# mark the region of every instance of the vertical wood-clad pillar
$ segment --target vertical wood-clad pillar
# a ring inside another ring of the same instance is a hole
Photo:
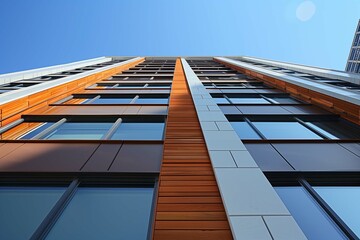
[[[170,98],[168,115],[164,145],[164,151],[159,184],[157,204],[155,211],[155,222],[154,226],[153,239],[158,240],[177,240],[192,239],[201,240],[222,239],[220,240],[232,239],[232,235],[217,184],[215,178],[213,170],[190,92],[184,74],[180,59],[177,59],[176,63]]]

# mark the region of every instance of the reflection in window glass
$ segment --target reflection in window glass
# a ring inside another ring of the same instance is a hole
[[[261,139],[261,138],[251,127],[247,122],[242,121],[240,122],[230,122],[232,126],[238,135],[241,139]]]
[[[229,104],[228,100],[225,98],[219,97],[215,97],[212,99],[216,102],[214,103],[221,104]]]
[[[34,232],[55,204],[65,190],[63,188],[31,187],[0,187],[0,239],[8,240],[29,239]]]
[[[230,98],[231,102],[235,104],[269,104],[271,103],[266,100],[262,98]]]
[[[253,122],[253,123],[259,130],[262,134],[264,134],[267,139],[322,139],[321,137],[316,134],[299,123],[297,122]]]
[[[139,97],[141,98],[136,99],[135,104],[167,104],[168,102],[168,98],[143,98]]]
[[[163,140],[164,123],[130,123],[124,122],[126,123],[121,123],[120,125],[114,134],[110,139],[117,140]]]
[[[316,191],[325,201],[337,214],[347,225],[347,226],[351,228],[354,233],[360,238],[360,223],[359,219],[360,213],[360,206],[359,202],[360,196],[360,187],[313,187]]]
[[[43,137],[42,139],[69,139],[67,140],[75,139],[79,140],[84,139],[93,139],[91,140],[101,139],[108,131],[113,124],[114,123],[88,122],[65,122],[53,131]]]
[[[309,125],[326,136],[331,139],[360,139],[360,132],[358,128],[352,126],[352,125],[339,121],[324,121],[322,122],[307,122]]]
[[[127,104],[131,102],[133,98],[106,98],[100,97],[102,98],[97,99],[92,102],[89,103],[91,104]],[[87,101],[86,101],[82,103],[87,103]],[[91,101],[91,99],[87,100],[90,101]]]
[[[82,239],[93,240],[104,239],[109,240],[121,239],[142,240],[147,238],[147,234],[150,216],[153,194],[153,188],[79,188],[75,195],[58,220],[46,238],[51,240],[58,239]]]
[[[301,187],[275,187],[276,191],[306,236],[309,240],[330,239],[347,239],[343,234],[333,222],[327,215],[305,190]]]
[[[20,139],[30,139],[32,138],[41,132],[49,127],[55,123],[53,122],[49,122],[41,124],[40,125],[24,135],[19,138]],[[25,124],[27,124],[26,122]]]

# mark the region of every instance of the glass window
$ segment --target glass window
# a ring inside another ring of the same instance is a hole
[[[134,98],[108,98],[102,97],[100,98],[95,100],[89,103],[92,104],[126,104],[130,103],[133,99]],[[85,104],[93,99],[88,99],[87,101],[83,102]]]
[[[49,233],[46,239],[54,240],[55,239],[85,239],[92,240],[105,239],[109,240],[116,239],[123,239],[142,240],[147,238],[147,234],[150,218],[153,194],[153,188],[84,188],[78,189],[75,195]]]
[[[324,211],[306,191],[301,187],[275,187],[276,191],[304,233],[309,240],[330,239],[347,239],[340,230],[327,215]]]
[[[120,125],[115,132],[111,139],[116,140],[163,140],[164,123],[131,123],[125,122],[120,124]]]
[[[230,122],[232,126],[238,135],[241,139],[261,139],[261,138],[251,127],[248,123],[244,121],[239,121],[241,122]]]
[[[271,103],[266,100],[262,98],[228,98],[230,99],[232,103],[237,104],[269,104]]]
[[[356,186],[357,187],[314,187],[315,190],[337,214],[360,239],[360,223],[359,219],[360,213],[360,206],[359,202],[360,196],[360,187]]]
[[[79,140],[84,139],[101,139],[108,131],[113,124],[114,123],[92,122],[65,122],[53,131],[46,135],[41,139],[66,139],[70,140],[75,139]]]
[[[8,240],[29,239],[34,232],[61,196],[66,189],[59,187],[60,188],[51,187],[53,188],[41,187],[0,187],[0,239]]]
[[[268,139],[322,139],[321,137],[316,134],[299,123],[297,122],[253,122],[253,123],[260,132]]]
[[[324,121],[320,122],[307,122],[309,125],[326,136],[331,139],[360,139],[360,133],[359,129],[355,127],[350,124],[345,123],[341,121]]]
[[[139,97],[141,98],[136,99],[135,104],[168,104],[168,98],[145,98]]]
[[[213,97],[213,101],[214,99],[215,103],[220,104],[229,104],[228,100],[226,98],[220,97]]]
[[[53,122],[45,122],[47,123],[42,123],[37,127],[32,130],[19,138],[20,139],[30,139],[32,138],[41,132],[49,127],[55,123]],[[27,124],[26,122],[25,124]]]

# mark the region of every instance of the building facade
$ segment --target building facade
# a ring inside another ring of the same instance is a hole
[[[0,180],[0,239],[233,239],[360,239],[360,174],[360,77],[355,74],[250,57],[102,57],[84,61],[0,76]]]
[[[357,27],[355,31],[354,37],[350,51],[346,67],[346,71],[349,72],[356,73],[360,73],[360,19],[357,26]]]

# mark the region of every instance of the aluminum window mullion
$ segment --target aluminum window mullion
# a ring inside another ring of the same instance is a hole
[[[139,95],[136,95],[131,101],[129,104],[134,104],[139,97]]]
[[[306,180],[302,178],[303,179],[299,179],[299,182],[314,199],[328,215],[337,225],[349,239],[355,240],[359,240],[359,238],[345,223],[321,197],[312,187]]]
[[[235,104],[229,99],[231,98],[227,97],[224,93],[223,97],[231,104]]]
[[[36,140],[40,139],[49,133],[54,130],[67,121],[67,119],[65,118],[60,119],[58,122],[55,123],[51,126],[47,128],[30,139],[32,140]]]
[[[25,121],[24,120],[22,117],[21,119],[19,119],[11,123],[0,128],[0,134],[4,133],[5,132],[14,127],[15,127]]]
[[[58,219],[63,211],[74,195],[80,183],[78,179],[74,179],[63,194],[50,211],[35,231],[31,237],[30,240],[40,240],[45,239],[47,235]]]
[[[91,104],[92,103],[101,97],[101,95],[98,95],[96,96],[92,99],[85,103],[83,104]]]
[[[108,131],[103,137],[102,140],[109,140],[113,135],[118,128],[122,122],[122,118],[118,118]]]
[[[271,99],[261,94],[259,96],[263,98],[267,101],[271,103],[272,104],[280,104]]]
[[[331,141],[331,138],[330,138],[316,129],[311,126],[302,120],[296,117],[294,119],[300,123],[302,125],[312,131],[319,135],[321,137],[328,140],[330,139]]]
[[[267,139],[255,125],[246,117],[242,118],[246,121],[244,122],[247,122],[250,126],[261,138],[266,140]]]

